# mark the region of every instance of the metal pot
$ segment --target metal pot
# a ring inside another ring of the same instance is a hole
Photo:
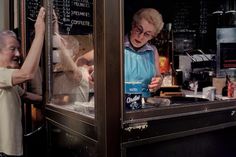
[[[223,11],[216,11],[212,13],[210,17],[210,22],[211,28],[211,30],[213,25],[213,28],[216,28],[224,26],[225,21],[224,23]]]
[[[225,20],[225,25],[229,27],[235,27],[236,25],[236,10],[228,10],[230,11],[226,11],[224,16]]]

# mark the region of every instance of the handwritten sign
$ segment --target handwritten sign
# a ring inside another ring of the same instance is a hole
[[[198,28],[199,22],[199,8],[195,6],[199,6],[198,1],[197,2],[187,1],[177,1],[179,2],[175,2],[175,8],[174,6],[175,13],[173,19],[173,26],[174,32],[190,32],[194,30],[195,32]]]
[[[28,0],[26,3],[26,17],[28,30],[29,28],[30,30],[34,28],[34,24],[36,20],[37,16],[41,6],[41,0]]]
[[[91,34],[93,30],[93,0],[54,0],[53,2],[55,11],[57,16],[58,16],[59,26],[59,30],[61,34],[79,35],[86,34]]]

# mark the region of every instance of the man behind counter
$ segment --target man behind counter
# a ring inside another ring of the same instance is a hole
[[[21,118],[21,98],[33,101],[41,101],[42,97],[29,92],[25,92],[19,85],[24,82],[32,79],[35,75],[38,68],[40,58],[44,40],[45,28],[45,9],[41,8],[38,14],[35,25],[35,37],[32,44],[28,54],[24,62],[20,68],[20,56],[21,55],[19,51],[20,45],[15,34],[10,30],[0,32],[0,157],[15,156],[23,156],[23,136]]]
[[[155,46],[149,44],[148,42],[159,34],[162,29],[164,24],[161,14],[157,10],[150,8],[144,8],[137,11],[133,17],[132,27],[130,33],[126,35],[124,45],[125,49],[124,53],[125,63],[125,82],[142,82],[142,97],[150,97],[152,92],[156,91],[161,85],[162,79],[159,68],[159,55]]]

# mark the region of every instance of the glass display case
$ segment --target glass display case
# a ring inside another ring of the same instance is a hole
[[[51,1],[44,1],[47,12],[47,16],[46,20],[47,24],[46,40],[45,44],[46,50],[45,61],[46,65],[45,72],[46,85],[45,92],[45,107],[46,121],[48,140],[48,156],[69,156],[94,156],[96,150],[97,136],[96,127],[95,96],[95,76],[97,75],[96,68],[97,70],[96,63],[94,60],[96,55],[94,45],[94,0],[88,0],[84,1],[80,0],[75,1],[71,0],[55,0]]]
[[[45,45],[46,51],[44,59],[45,63],[45,112],[46,123],[48,156],[106,156],[107,153],[114,153],[119,154],[119,136],[112,136],[115,134],[120,134],[120,123],[121,95],[122,91],[121,87],[120,54],[121,50],[120,39],[120,31],[116,31],[113,35],[117,37],[107,36],[113,29],[120,30],[121,26],[119,19],[113,21],[109,17],[113,15],[118,16],[119,12],[110,12],[108,18],[108,12],[104,12],[107,5],[116,6],[120,6],[119,2],[104,1],[98,2],[94,0],[57,0],[49,1],[43,1],[47,11],[47,16],[46,20],[47,24],[46,39]],[[110,141],[114,141],[116,145],[109,145]],[[106,132],[112,132],[113,135],[107,135]],[[109,43],[112,39],[113,44]]]
[[[152,97],[141,102],[142,106],[138,108],[132,108],[127,110],[125,101],[123,107],[121,147],[122,149],[122,156],[172,156],[196,156],[209,156],[218,156],[224,152],[229,151],[230,156],[233,156],[235,153],[232,148],[219,151],[217,148],[222,148],[220,142],[230,143],[230,140],[225,133],[221,139],[218,135],[223,130],[231,134],[230,137],[235,138],[230,132],[235,129],[235,98],[230,98],[226,100],[215,99],[211,101],[203,94],[201,90],[186,90],[182,88],[182,83],[177,89],[176,86],[164,87],[161,90],[169,94],[161,96],[160,93],[154,93]],[[212,9],[207,5],[212,2],[202,0],[193,2],[181,1],[151,1],[147,2],[141,1],[123,0],[125,17],[123,15],[124,28],[129,28],[132,21],[132,16],[135,12],[144,7],[149,8],[154,8],[160,11],[164,19],[165,24],[173,23],[172,33],[172,39],[167,38],[163,38],[163,34],[155,39],[154,44],[156,44],[158,50],[163,50],[161,43],[173,42],[174,48],[170,54],[178,57],[186,51],[193,51],[201,47],[200,41],[207,40],[199,37],[205,36],[204,31],[200,29],[205,27],[208,21],[205,15]],[[192,68],[187,63],[186,58],[182,60],[176,60],[174,56],[172,62],[179,68],[178,63],[179,65],[186,64],[183,68]],[[191,38],[193,44],[186,45],[182,49],[175,50],[189,39],[188,32],[194,32]],[[203,146],[199,150],[193,151],[192,143]],[[204,60],[205,53],[202,58],[198,59],[192,58],[196,62]],[[215,146],[214,149],[207,149],[208,143]],[[185,39],[178,43],[179,34]],[[200,88],[200,79],[190,80],[197,81]],[[128,33],[130,28],[122,31]],[[164,27],[164,31],[169,30]],[[171,73],[175,73],[173,68]],[[183,95],[178,95],[180,91]],[[197,55],[196,52],[191,55]],[[177,146],[182,144],[181,148]],[[181,50],[181,53],[176,52]]]
[[[51,86],[52,90],[52,93],[50,101],[50,105],[79,113],[89,117],[94,118],[94,72],[94,64],[93,19],[93,1],[68,1],[54,0],[50,6],[51,7],[50,12],[52,13],[50,17],[52,21],[50,19],[51,31],[50,38],[52,43],[50,48],[52,53],[51,63],[52,67],[50,67],[52,70],[52,82]]]
[[[192,146],[187,144],[191,141],[196,142],[196,137],[201,137],[197,144],[208,140],[204,136],[212,135],[217,136],[219,130],[232,127],[234,129],[236,117],[235,113],[236,107],[234,99],[226,100],[208,101],[195,97],[179,97],[163,98],[169,100],[168,105],[158,103],[162,98],[156,94],[154,97],[155,103],[145,104],[139,109],[131,110],[126,110],[125,100],[124,77],[124,55],[123,57],[124,48],[125,24],[128,20],[125,17],[131,17],[130,13],[142,7],[143,2],[134,2],[127,0],[103,0],[99,1],[93,0],[44,0],[44,5],[47,10],[47,16],[46,20],[47,26],[44,60],[44,96],[47,139],[47,144],[48,156],[75,156],[119,157],[117,156],[129,157],[146,152],[150,152],[152,157],[156,153],[152,150],[158,150],[160,154],[170,155],[167,150],[178,147],[175,144],[183,143],[187,148]],[[158,7],[154,0],[145,5],[147,7]],[[196,153],[192,148],[184,153]],[[205,145],[199,152],[204,153],[206,150]],[[161,145],[164,147],[163,151],[157,148]],[[162,7],[166,5],[160,4]]]

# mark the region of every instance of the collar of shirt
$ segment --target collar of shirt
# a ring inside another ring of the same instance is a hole
[[[144,46],[137,50],[134,49],[130,42],[129,37],[127,34],[124,39],[124,47],[127,48],[128,48],[136,52],[144,52],[148,50],[153,50],[153,47],[148,43],[147,42]]]

